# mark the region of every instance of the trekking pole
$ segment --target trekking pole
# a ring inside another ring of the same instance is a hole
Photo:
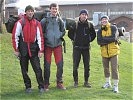
[[[62,42],[63,41],[64,53],[66,53],[66,43],[64,38],[61,38]]]
[[[64,53],[66,53],[66,43],[64,39],[63,43],[64,49]]]

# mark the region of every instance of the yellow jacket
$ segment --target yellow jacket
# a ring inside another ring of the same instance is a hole
[[[106,57],[109,58],[119,54],[120,52],[120,48],[117,42],[118,37],[118,33],[119,34],[117,29],[116,26],[112,25],[111,26],[109,22],[106,26],[107,30],[105,30],[99,29],[97,33],[97,41],[98,43],[101,47],[101,55],[102,57]]]

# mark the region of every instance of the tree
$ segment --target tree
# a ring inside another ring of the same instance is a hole
[[[4,4],[4,0],[0,0],[0,33],[2,33],[2,26],[4,16],[3,18],[3,16]]]

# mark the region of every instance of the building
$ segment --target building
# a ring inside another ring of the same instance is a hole
[[[116,23],[118,27],[124,26],[125,27],[127,31],[131,31],[133,29],[132,24],[133,26],[133,3],[132,1],[128,2],[113,2],[115,1],[110,2],[106,2],[96,1],[98,2],[90,1],[81,1],[83,2],[77,1],[60,1],[60,0],[55,3],[58,3],[60,7],[61,16],[65,18],[74,18],[79,16],[79,13],[81,9],[87,9],[89,12],[89,19],[93,21],[94,20],[93,15],[94,13],[105,14],[109,16],[110,18],[110,22],[112,23]],[[17,14],[18,8],[15,7],[15,3],[10,3],[6,5],[6,18],[7,18],[12,14]],[[43,11],[49,7],[49,4],[53,2],[52,0],[40,0],[39,3],[40,3],[40,7],[36,8],[37,12],[38,11],[42,10]],[[10,1],[18,1],[16,0],[7,0]],[[98,17],[97,19],[99,19]],[[98,25],[97,26],[98,28]]]

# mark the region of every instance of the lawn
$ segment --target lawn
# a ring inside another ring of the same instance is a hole
[[[104,82],[103,69],[101,60],[100,49],[96,42],[96,38],[95,41],[91,43],[91,61],[90,80],[89,78],[91,85],[92,83],[92,88],[87,88],[83,87],[84,80],[83,73],[83,63],[81,59],[79,70],[79,85],[78,89],[73,87],[72,66],[72,48],[71,41],[68,39],[67,34],[65,37],[67,46],[67,50],[64,54],[64,72],[63,76],[64,84],[65,85],[67,89],[65,90],[60,90],[56,88],[56,66],[54,62],[54,59],[52,59],[51,72],[50,83],[50,89],[49,91],[42,94],[41,95],[38,91],[36,79],[32,69],[30,65],[29,68],[29,75],[31,79],[32,83],[33,93],[27,95],[24,91],[24,86],[20,68],[19,64],[19,60],[15,58],[13,54],[13,50],[11,42],[11,34],[7,33],[4,34],[0,34],[0,76],[1,88],[0,86],[1,92],[0,91],[1,96],[1,100],[34,100],[49,99],[47,100],[56,99],[54,100],[72,99],[70,100],[76,99],[89,100],[87,99],[94,100],[111,100],[115,99],[120,100],[132,100],[132,90],[133,86],[132,79],[132,73],[133,69],[132,56],[133,51],[132,50],[132,44],[121,40],[122,44],[121,45],[121,52],[119,56],[119,70],[120,74],[119,91],[121,91],[117,94],[112,92],[112,89],[102,89],[101,86],[102,86]],[[43,70],[43,58],[41,58],[41,66]]]

